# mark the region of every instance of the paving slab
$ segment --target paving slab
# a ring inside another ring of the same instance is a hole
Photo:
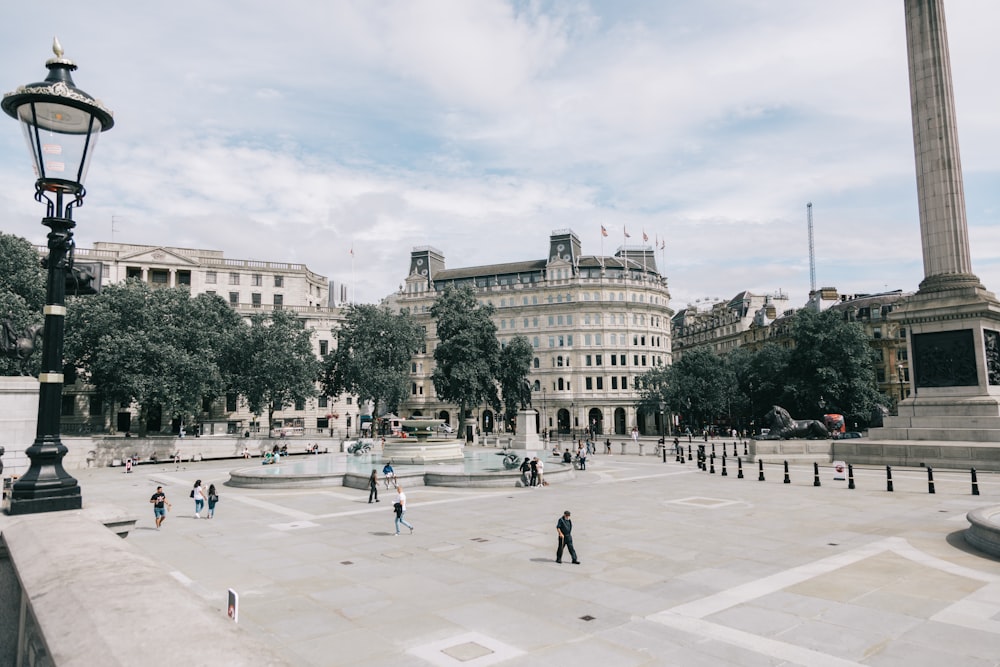
[[[367,491],[346,489],[246,489],[223,486],[236,462],[213,462],[141,467],[127,476],[118,469],[76,470],[86,504],[113,503],[140,517],[128,541],[160,562],[164,570],[213,605],[222,605],[229,587],[240,592],[240,626],[302,665],[616,665],[823,665],[1000,665],[1000,561],[969,549],[959,537],[967,511],[1000,503],[1000,475],[979,473],[980,496],[972,496],[963,474],[935,471],[936,495],[928,494],[922,470],[893,469],[894,493],[885,491],[884,469],[855,467],[858,488],[851,491],[825,471],[820,488],[812,485],[812,465],[791,465],[792,484],[783,484],[780,467],[769,466],[764,483],[745,465],[745,479],[698,471],[694,465],[632,455],[596,455],[574,479],[542,488],[452,489],[409,487],[407,518],[417,530],[393,536],[392,493],[380,492],[381,503],[367,504]],[[556,521],[565,509],[571,510],[580,565],[555,564]],[[196,478],[217,485],[221,497],[214,520],[194,519],[188,492]],[[154,530],[148,498],[161,483],[174,507],[160,530]]]

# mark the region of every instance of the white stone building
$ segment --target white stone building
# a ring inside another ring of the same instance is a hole
[[[481,302],[496,307],[494,319],[502,346],[517,334],[527,337],[535,351],[529,378],[534,390],[532,407],[539,412],[539,431],[573,435],[592,425],[601,434],[626,434],[636,424],[645,435],[660,433],[660,414],[636,414],[637,377],[653,367],[671,363],[670,298],[666,278],[659,273],[652,248],[625,246],[609,257],[582,254],[579,238],[569,229],[551,232],[547,258],[447,270],[443,252],[428,246],[413,248],[409,273],[400,292],[387,299],[393,310],[409,309],[427,331],[427,345],[412,361],[410,397],[399,409],[403,416],[436,416],[456,425],[458,408],[436,398],[431,377],[434,369],[435,325],[429,311],[439,293],[449,286],[473,286]],[[502,420],[485,405],[474,409],[480,431],[493,432],[502,428]]]

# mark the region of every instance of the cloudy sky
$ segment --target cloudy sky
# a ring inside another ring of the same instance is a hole
[[[77,65],[76,83],[115,111],[116,126],[102,137],[89,174],[85,206],[76,213],[78,245],[110,241],[221,249],[230,258],[300,262],[338,282],[355,280],[357,301],[375,301],[399,287],[414,245],[440,248],[450,268],[545,257],[550,231],[571,227],[588,255],[602,252],[601,224],[610,231],[602,250],[611,255],[622,242],[622,230],[666,241],[657,257],[668,277],[675,307],[750,290],[761,293],[783,291],[799,306],[810,290],[806,203],[814,203],[817,284],[853,293],[915,288],[923,276],[919,240],[902,0],[604,0],[553,2],[542,0],[244,0],[240,3],[175,0],[165,3],[48,0],[45,4],[5,2],[0,10],[0,91],[42,79],[54,34]],[[994,0],[946,0],[974,270],[991,290],[1000,291],[1000,93],[995,72],[1000,56],[1000,4]],[[33,201],[33,177],[20,130],[9,118],[0,127],[0,229],[43,243],[42,206]]]

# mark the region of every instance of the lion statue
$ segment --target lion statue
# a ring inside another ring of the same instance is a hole
[[[771,438],[784,439],[798,438],[825,439],[831,436],[823,423],[817,420],[796,420],[791,417],[787,410],[779,406],[774,406],[763,418],[763,424],[770,429]]]

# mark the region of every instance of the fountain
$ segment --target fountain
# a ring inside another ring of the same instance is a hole
[[[386,439],[381,459],[391,461],[395,464],[404,464],[417,465],[429,463],[457,462],[463,460],[463,440],[455,438],[436,438],[444,420],[426,417],[415,417],[399,421],[403,436]]]

